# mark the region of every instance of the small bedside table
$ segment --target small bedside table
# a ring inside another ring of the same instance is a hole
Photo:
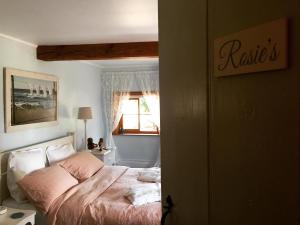
[[[35,217],[36,211],[30,210],[13,209],[8,207],[7,210],[8,211],[4,214],[0,215],[0,224],[7,225],[34,225],[35,223]],[[23,217],[18,219],[13,219],[9,217],[14,213],[18,213],[16,212],[20,212],[24,213],[24,215]]]
[[[104,150],[100,151],[97,149],[93,149],[91,152],[91,153],[102,161],[103,161],[105,165],[113,165],[114,161],[112,151],[110,150]]]

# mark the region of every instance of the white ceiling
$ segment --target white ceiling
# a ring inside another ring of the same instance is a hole
[[[38,45],[76,44],[95,43],[131,42],[140,41],[154,41],[158,40],[158,11],[157,0],[0,0],[0,33],[7,35]]]

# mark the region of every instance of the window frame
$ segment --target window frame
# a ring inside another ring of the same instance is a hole
[[[113,132],[112,134],[115,135],[159,135],[160,133],[158,128],[157,131],[141,131],[140,128],[140,115],[141,117],[140,110],[140,98],[143,97],[143,94],[144,93],[135,91],[136,92],[129,92],[129,96],[130,96],[128,100],[138,100],[138,125],[139,129],[123,129],[123,113],[117,127],[116,128]]]

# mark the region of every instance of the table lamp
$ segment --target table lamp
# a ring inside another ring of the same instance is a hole
[[[86,127],[87,121],[88,119],[92,119],[92,111],[91,107],[79,107],[78,114],[78,119],[84,120],[85,128],[85,148],[87,148],[87,136]]]

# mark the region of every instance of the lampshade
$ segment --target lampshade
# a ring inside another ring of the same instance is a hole
[[[78,119],[84,119],[82,120],[92,119],[92,111],[91,107],[79,107],[78,114]]]

